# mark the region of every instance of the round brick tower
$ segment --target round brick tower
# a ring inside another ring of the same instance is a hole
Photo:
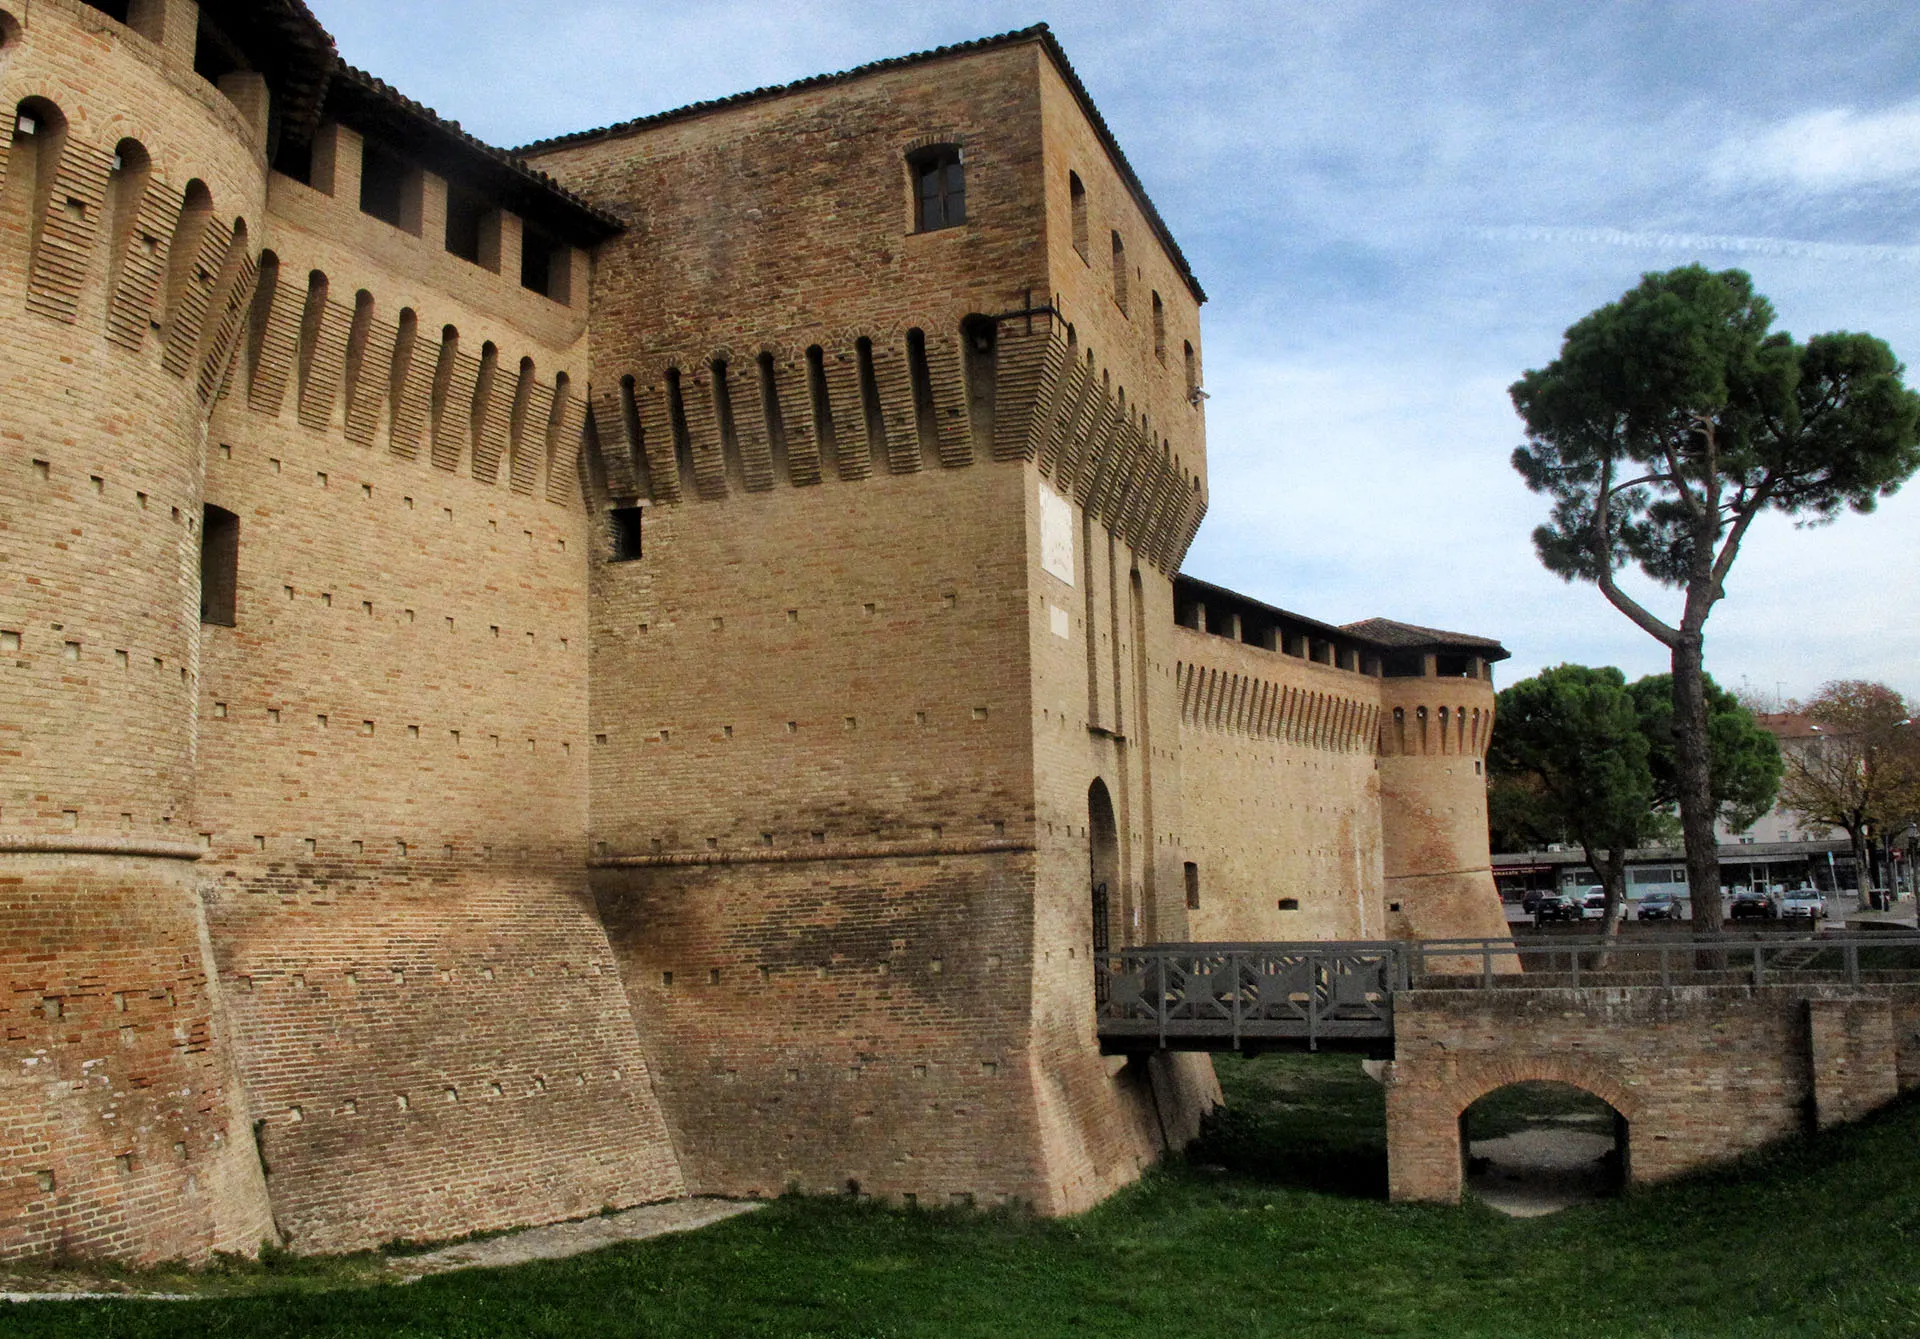
[[[1411,646],[1387,659],[1399,672],[1382,679],[1380,770],[1385,916],[1388,935],[1399,938],[1501,936],[1508,932],[1488,861],[1485,759],[1494,717],[1494,692],[1487,646],[1440,643]]]
[[[149,1260],[255,1248],[274,1233],[257,1156],[234,1077],[198,892],[199,837],[194,820],[197,659],[203,618],[217,621],[234,554],[231,518],[202,519],[208,422],[249,304],[266,189],[270,79],[298,91],[287,46],[297,5],[236,8],[178,0],[136,0],[118,6],[39,0],[30,9],[0,3],[0,394],[10,408],[0,440],[0,559],[15,576],[0,589],[0,1000],[8,1039],[0,1073],[0,1257],[60,1251]]]

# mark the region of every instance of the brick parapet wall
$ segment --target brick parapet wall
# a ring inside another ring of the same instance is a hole
[[[1920,988],[1909,984],[1840,986],[1786,984],[1770,986],[1609,987],[1489,991],[1418,990],[1395,995],[1395,1059],[1389,1071],[1387,1101],[1391,1195],[1397,1199],[1456,1200],[1461,1186],[1460,1114],[1479,1097],[1515,1081],[1544,1080],[1574,1084],[1606,1100],[1628,1121],[1630,1171],[1636,1183],[1663,1180],[1751,1150],[1820,1122],[1856,1117],[1914,1082],[1920,1047]]]
[[[1195,938],[1207,940],[1285,940],[1377,937],[1383,933],[1379,762],[1375,751],[1382,680],[1177,625],[1170,634],[1177,655],[1181,708],[1180,750],[1187,801],[1187,849],[1199,868],[1200,909],[1191,916]]]

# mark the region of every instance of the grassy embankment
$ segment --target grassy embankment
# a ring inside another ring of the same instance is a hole
[[[210,1276],[140,1275],[143,1287],[245,1293],[194,1302],[34,1303],[0,1310],[0,1334],[26,1336],[528,1335],[767,1336],[1249,1336],[1905,1336],[1920,1330],[1920,1102],[1910,1098],[1858,1127],[1781,1148],[1707,1176],[1534,1220],[1509,1220],[1473,1204],[1457,1208],[1385,1204],[1382,1094],[1347,1057],[1323,1056],[1220,1062],[1232,1103],[1195,1150],[1087,1215],[1059,1222],[1002,1212],[893,1211],[868,1203],[795,1197],[697,1234],[658,1239],[558,1262],[442,1276],[409,1286],[364,1286],[384,1268],[378,1256],[326,1261],[281,1260]]]

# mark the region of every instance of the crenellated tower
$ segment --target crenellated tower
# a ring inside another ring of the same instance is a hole
[[[294,6],[197,6],[184,0],[134,0],[124,23],[74,0],[0,9],[0,141],[6,145],[0,212],[0,389],[9,407],[0,446],[9,582],[0,597],[0,660],[9,706],[0,756],[0,874],[10,886],[0,950],[7,988],[0,1004],[13,1043],[0,1084],[0,1123],[12,1133],[0,1165],[0,1255],[52,1249],[159,1259],[252,1248],[274,1235],[196,885],[203,846],[195,808],[202,619],[220,592],[202,585],[202,556],[225,541],[203,508],[209,417],[222,390],[251,296],[265,203],[268,135],[313,115],[299,79],[208,61],[209,39],[236,53],[257,45],[263,25],[300,22]],[[314,55],[330,55],[330,42],[306,19]]]
[[[1379,742],[1386,926],[1393,937],[1434,938],[1500,937],[1508,932],[1492,876],[1488,845],[1486,754],[1494,723],[1493,662],[1506,652],[1492,641],[1377,619],[1353,626],[1386,646]]]

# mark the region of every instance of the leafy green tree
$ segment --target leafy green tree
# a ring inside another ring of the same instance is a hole
[[[1490,783],[1506,821],[1541,841],[1568,835],[1580,845],[1607,894],[1601,935],[1614,935],[1625,894],[1625,867],[1629,851],[1662,833],[1664,817],[1657,808],[1650,748],[1633,695],[1619,669],[1562,664],[1508,687],[1499,694],[1488,760]]]
[[[1751,709],[1707,675],[1704,680],[1715,816],[1737,830],[1749,827],[1771,808],[1778,793],[1784,765],[1777,739],[1757,722]],[[1679,768],[1675,738],[1672,675],[1644,676],[1630,686],[1648,743],[1657,804],[1671,811],[1679,802]]]
[[[1866,334],[1832,333],[1800,342],[1771,328],[1774,311],[1741,270],[1713,273],[1697,265],[1645,276],[1638,286],[1569,327],[1558,359],[1523,376],[1509,392],[1528,434],[1511,461],[1531,489],[1552,499],[1550,519],[1533,533],[1542,565],[1568,581],[1591,581],[1620,612],[1669,649],[1673,681],[1675,777],[1696,914],[1716,928],[1721,922],[1708,704],[1705,693],[1704,628],[1753,520],[1769,509],[1816,524],[1847,510],[1866,513],[1920,467],[1920,399],[1903,383],[1903,369],[1884,342]],[[1664,620],[1618,586],[1617,573],[1628,564],[1685,596],[1677,621]]]

